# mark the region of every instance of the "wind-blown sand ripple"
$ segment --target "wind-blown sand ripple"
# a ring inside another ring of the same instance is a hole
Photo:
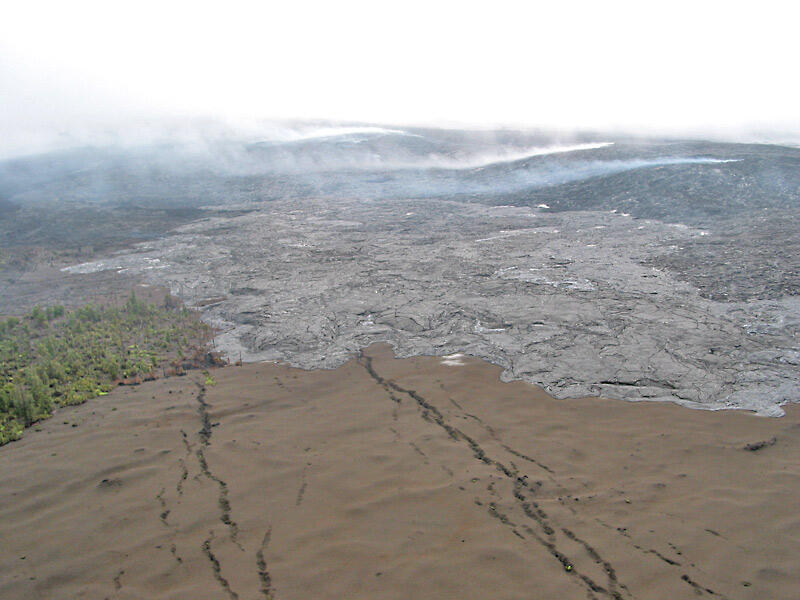
[[[198,374],[119,389],[107,397],[58,414],[22,440],[0,449],[0,595],[4,598],[68,597],[81,598],[587,598],[794,598],[799,587],[800,518],[794,508],[800,480],[800,414],[791,406],[783,419],[763,419],[747,414],[690,411],[670,404],[635,404],[599,399],[555,400],[525,382],[499,383],[500,368],[464,355],[456,368],[433,356],[396,360],[387,346],[375,346],[334,371],[304,371],[268,363],[215,370],[216,386],[206,385]]]

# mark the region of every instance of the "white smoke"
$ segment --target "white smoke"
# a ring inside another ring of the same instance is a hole
[[[394,163],[394,168],[437,168],[454,170],[477,169],[496,164],[509,163],[533,157],[577,151],[597,149],[613,145],[613,142],[599,142],[597,143],[590,143],[566,145],[558,145],[538,147],[531,147],[519,150],[509,148],[457,158],[433,155],[424,160],[406,163]]]

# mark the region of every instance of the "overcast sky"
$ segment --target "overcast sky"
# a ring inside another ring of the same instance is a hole
[[[99,130],[132,129],[165,117],[214,117],[241,124],[264,118],[325,118],[383,123],[509,125],[735,135],[757,131],[800,139],[800,47],[800,3],[712,1],[478,2],[396,1],[261,2],[67,1],[28,0],[6,3],[0,23],[0,156],[36,151],[58,141],[88,139]]]

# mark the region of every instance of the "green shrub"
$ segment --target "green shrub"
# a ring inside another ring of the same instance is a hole
[[[150,373],[166,362],[204,345],[210,329],[198,321],[194,313],[184,308],[179,310],[147,304],[132,294],[121,309],[89,305],[73,310],[66,310],[63,306],[36,307],[25,317],[0,320],[0,445],[19,438],[24,427],[51,414],[54,407],[80,403],[90,398],[106,394],[120,377]]]

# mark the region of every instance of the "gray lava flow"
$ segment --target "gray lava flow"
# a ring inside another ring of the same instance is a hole
[[[72,267],[83,272],[114,267],[169,287],[188,302],[203,307],[205,318],[222,330],[215,344],[234,359],[283,361],[305,368],[334,368],[375,341],[389,341],[400,355],[469,353],[505,367],[504,377],[538,383],[559,398],[597,395],[634,400],[667,400],[697,408],[741,408],[776,417],[783,402],[800,400],[797,386],[800,303],[795,295],[776,299],[722,302],[707,297],[702,289],[650,264],[667,250],[678,252],[714,234],[706,230],[605,211],[551,212],[547,209],[442,201],[293,200],[273,202],[238,216],[207,218],[179,228],[169,236],[101,261]]]

